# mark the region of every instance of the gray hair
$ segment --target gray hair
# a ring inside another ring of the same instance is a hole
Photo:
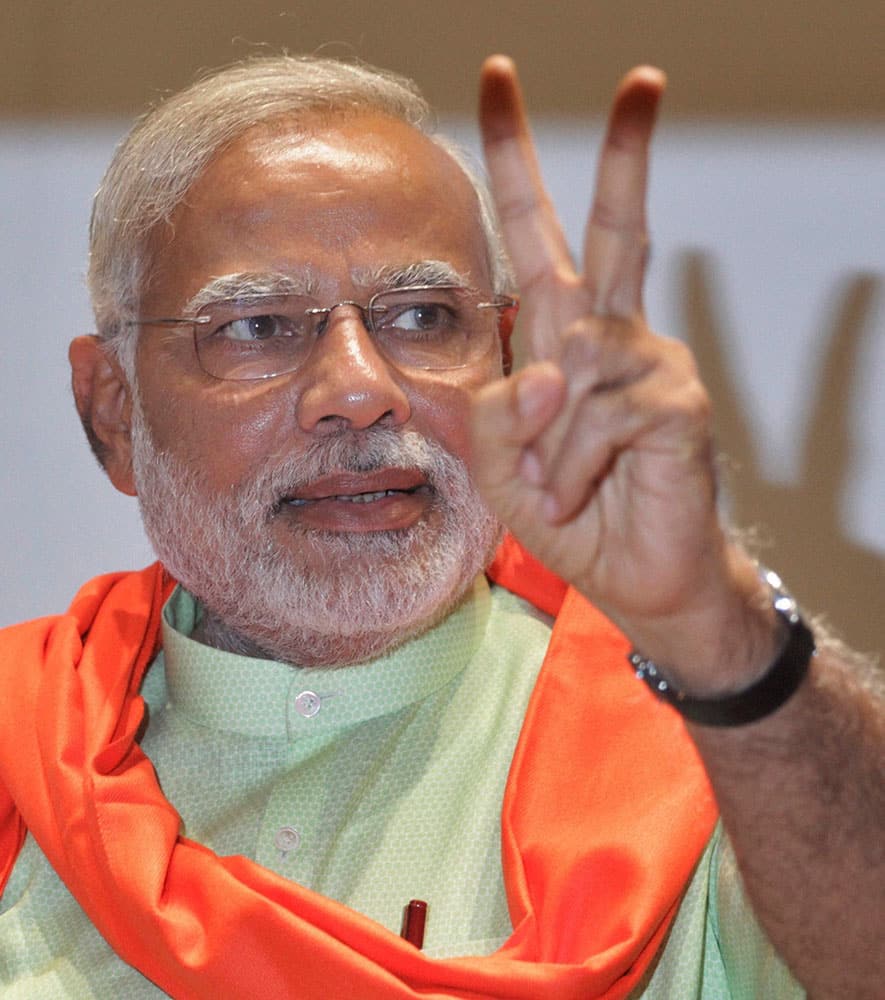
[[[151,269],[150,239],[157,226],[167,221],[214,156],[256,124],[313,113],[351,114],[380,113],[408,123],[445,149],[459,164],[476,191],[494,291],[512,290],[512,276],[500,236],[493,206],[484,178],[467,155],[450,141],[434,134],[436,122],[429,106],[412,81],[398,75],[361,64],[324,58],[280,56],[253,59],[207,76],[148,112],[119,145],[95,198],[90,228],[90,256],[88,280],[98,334],[118,356],[128,377],[133,378],[136,331],[126,323],[138,316],[139,302]]]

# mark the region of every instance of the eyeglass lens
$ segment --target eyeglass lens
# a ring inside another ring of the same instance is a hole
[[[309,298],[292,295],[243,299],[213,304],[201,311],[201,321],[195,328],[196,348],[201,365],[208,374],[224,380],[261,379],[292,372],[307,361],[315,342],[329,324],[333,310],[343,307],[357,308],[378,349],[387,360],[399,367],[432,370],[464,367],[478,360],[492,347],[496,326],[496,309],[468,289],[448,286],[391,290],[376,294],[365,308],[347,302],[321,309]]]

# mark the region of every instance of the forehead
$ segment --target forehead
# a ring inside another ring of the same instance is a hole
[[[425,260],[445,260],[479,286],[489,283],[488,264],[476,193],[460,167],[445,150],[406,124],[384,116],[362,114],[335,121],[318,116],[295,125],[282,121],[253,128],[218,154],[194,184],[161,235],[151,297],[158,292],[186,298],[214,276],[247,271],[299,272],[306,269],[338,288],[353,275]]]

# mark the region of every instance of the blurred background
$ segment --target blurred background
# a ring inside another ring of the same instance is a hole
[[[415,78],[439,111],[441,126],[475,150],[474,112],[477,71],[484,55],[503,50],[517,59],[550,187],[572,245],[578,248],[592,182],[594,155],[610,94],[624,70],[642,61],[666,68],[670,81],[652,172],[653,257],[646,304],[654,327],[691,342],[714,394],[729,502],[737,522],[755,528],[765,561],[777,568],[810,610],[826,610],[830,621],[861,650],[885,651],[885,295],[885,55],[885,5],[875,0],[838,5],[820,0],[705,0],[571,0],[564,2],[359,0],[135,2],[131,0],[1,1],[0,70],[0,293],[5,323],[0,351],[0,460],[6,470],[0,490],[0,624],[64,609],[78,584],[95,573],[145,564],[152,558],[139,526],[135,501],[115,494],[92,459],[75,418],[68,383],[66,344],[92,324],[83,282],[89,202],[115,145],[134,116],[202,71],[263,51],[322,52],[377,63]]]

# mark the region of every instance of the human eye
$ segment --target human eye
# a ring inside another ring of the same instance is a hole
[[[243,316],[228,320],[215,327],[211,335],[217,339],[240,343],[254,343],[295,336],[298,332],[295,323],[286,316],[270,314],[258,314]]]
[[[463,328],[463,310],[454,294],[444,289],[415,291],[405,290],[385,294],[377,297],[373,318],[377,328],[395,336],[429,339],[447,337]]]
[[[222,379],[242,379],[265,378],[294,369],[310,351],[313,333],[302,303],[289,297],[253,298],[216,303],[196,319],[196,348],[198,358],[205,372]]]
[[[198,320],[198,340],[211,341],[229,347],[255,347],[301,338],[309,334],[305,321],[305,307],[300,298],[292,296],[248,296],[243,298],[220,301],[206,307]]]

